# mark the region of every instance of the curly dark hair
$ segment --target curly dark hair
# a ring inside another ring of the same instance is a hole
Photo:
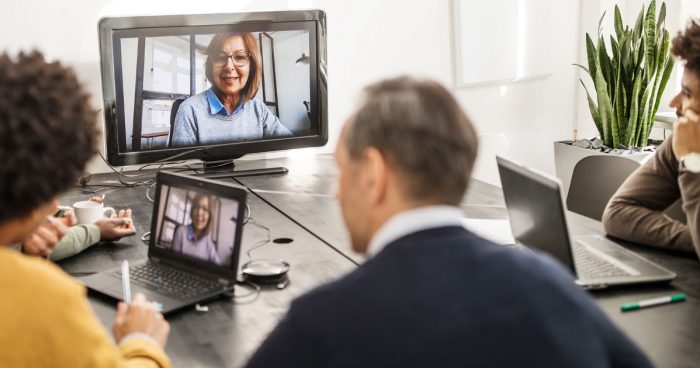
[[[6,53],[0,54],[0,159],[0,223],[21,218],[28,215],[34,210],[50,201],[73,184],[83,172],[88,161],[97,151],[97,141],[98,133],[96,123],[97,112],[90,107],[88,95],[78,81],[73,71],[57,62],[47,62],[39,51],[22,52],[14,58]]]
[[[672,41],[671,50],[672,54],[681,59],[686,61],[685,67],[690,69],[700,74],[700,20],[696,19],[690,19],[684,31],[679,31]]]

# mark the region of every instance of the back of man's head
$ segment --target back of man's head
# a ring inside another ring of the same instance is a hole
[[[700,75],[700,20],[696,19],[691,19],[684,30],[679,32],[672,40],[671,51],[673,55],[685,61],[685,65],[686,69],[690,69],[698,75]]]
[[[67,190],[84,170],[86,163],[96,152],[97,135],[96,112],[90,108],[87,95],[77,80],[73,72],[56,62],[47,63],[39,52],[21,53],[14,58],[5,53],[0,55],[0,159],[0,223],[22,218],[37,208],[51,201],[61,192]]]
[[[410,201],[457,205],[464,195],[477,153],[478,140],[473,126],[450,92],[437,82],[406,77],[398,77],[367,86],[359,108],[351,121],[345,136],[345,144],[351,158],[358,159],[366,148],[371,147],[378,149],[396,171],[401,183],[401,194]]]

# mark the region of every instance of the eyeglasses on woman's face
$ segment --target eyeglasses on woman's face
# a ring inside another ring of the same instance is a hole
[[[243,51],[239,51],[229,55],[221,53],[212,57],[212,61],[215,66],[221,67],[227,65],[229,58],[235,67],[243,67],[249,64],[250,58],[250,53]]]

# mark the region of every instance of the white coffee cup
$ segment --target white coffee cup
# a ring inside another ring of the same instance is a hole
[[[101,219],[107,217],[113,217],[117,212],[111,207],[104,207],[104,204],[88,200],[74,203],[73,205],[73,209],[77,219],[78,224],[92,224]]]

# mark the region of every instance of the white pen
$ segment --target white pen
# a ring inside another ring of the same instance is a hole
[[[131,304],[131,292],[130,283],[129,264],[128,260],[123,260],[122,265],[122,273],[123,295],[123,301],[127,304]]]

